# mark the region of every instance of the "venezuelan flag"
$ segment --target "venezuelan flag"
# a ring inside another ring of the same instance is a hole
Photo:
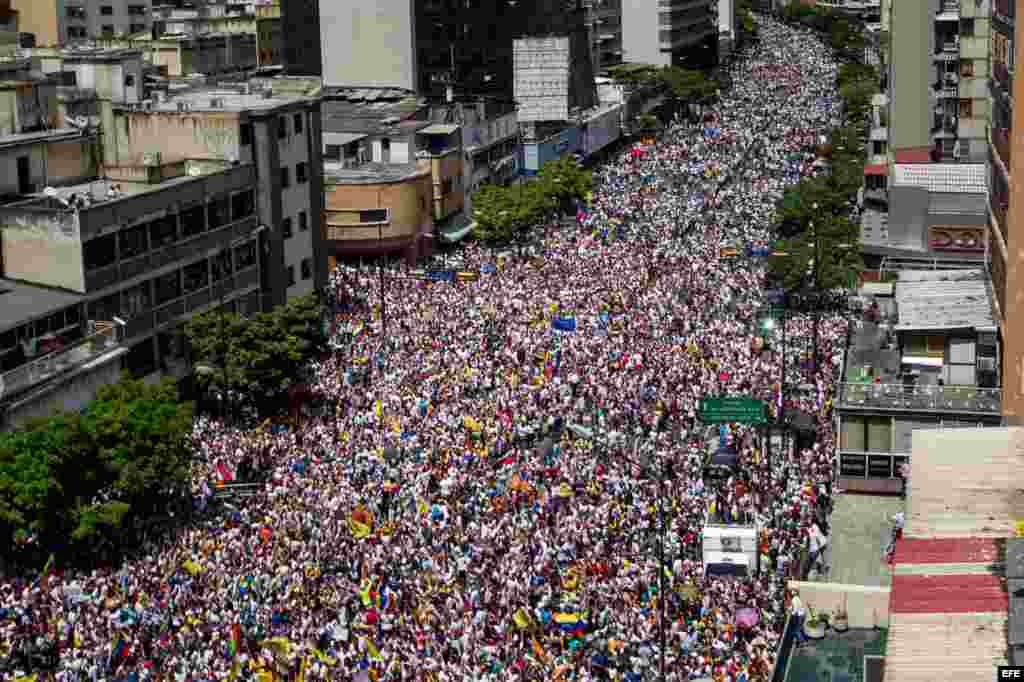
[[[554,613],[553,618],[563,632],[574,632],[585,628],[585,623],[582,614],[577,612],[568,613],[564,612]]]

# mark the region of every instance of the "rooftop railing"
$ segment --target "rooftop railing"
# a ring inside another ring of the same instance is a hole
[[[1001,406],[1001,390],[963,385],[949,385],[945,386],[929,385],[840,383],[839,388],[839,404],[847,408],[895,410],[917,410],[935,412],[963,412],[999,414]]]

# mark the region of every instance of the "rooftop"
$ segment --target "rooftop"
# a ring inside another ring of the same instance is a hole
[[[826,547],[829,582],[850,585],[889,587],[892,579],[888,564],[880,560],[882,547],[891,528],[891,517],[904,509],[904,501],[894,496],[843,494],[835,497],[834,509],[830,518],[830,542]]]
[[[162,112],[179,112],[179,104],[183,104],[189,111],[230,111],[234,112],[251,111],[268,111],[299,102],[313,102],[316,98],[316,93],[286,95],[276,90],[262,90],[245,93],[237,90],[211,89],[204,88],[185,92],[177,92],[161,102],[154,101],[152,107],[153,111]]]
[[[346,168],[340,163],[325,162],[324,167],[325,181],[343,185],[384,183],[389,182],[397,182],[429,172],[429,165],[412,162],[404,164],[389,164],[373,162],[364,164],[353,168]]]
[[[83,297],[77,294],[59,289],[34,285],[0,278],[0,331],[4,331],[75,305],[82,301]]]
[[[828,680],[833,682],[846,681],[877,680],[881,677],[865,676],[865,665],[876,666],[881,664],[875,659],[865,661],[865,657],[883,657],[886,652],[886,629],[858,629],[852,628],[842,634],[830,629],[824,638],[808,641],[798,649],[792,651],[783,678],[785,682],[817,682]]]
[[[398,98],[390,96],[386,98],[375,91],[359,91],[367,95],[362,99],[355,99],[356,93],[350,93],[349,99],[335,99],[328,94],[322,105],[323,129],[325,133],[352,133],[373,134],[391,130],[398,127],[411,132],[415,132],[432,126],[431,121],[415,119],[417,115],[426,109],[415,96],[404,94]],[[391,93],[403,91],[383,91]]]
[[[986,271],[980,270],[909,271],[900,272],[895,288],[895,295],[898,314],[896,331],[971,329],[983,331],[994,331],[996,327],[993,312],[989,280]]]
[[[898,151],[898,158],[893,170],[893,184],[922,187],[932,192],[955,193],[970,193],[987,194],[987,179],[986,164],[900,163]]]
[[[84,137],[85,133],[79,129],[71,127],[54,129],[26,133],[6,135],[0,137],[0,148],[12,147],[43,142],[56,142],[69,140],[78,137]]]
[[[904,535],[908,538],[1004,538],[1015,534],[1015,520],[1024,518],[1024,490],[1020,490],[1020,473],[1024,460],[1024,428],[1005,428],[926,430],[914,430],[906,521]]]

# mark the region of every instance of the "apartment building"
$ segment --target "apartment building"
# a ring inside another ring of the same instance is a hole
[[[718,43],[717,0],[625,0],[622,9],[622,29],[623,61],[661,66],[686,64],[692,67],[714,65],[717,61]]]
[[[1010,174],[1012,157],[1014,41],[1015,33],[1015,0],[994,0],[992,10],[991,35],[991,57],[992,63],[990,85],[992,107],[989,192],[990,204],[990,243],[989,265],[998,302],[1002,310],[1006,309],[1009,227],[1007,211],[1010,203]]]
[[[450,88],[457,94],[512,98],[513,60],[513,40],[525,36],[558,35],[579,35],[586,42],[585,11],[578,0],[430,0],[419,2],[408,0],[382,0],[369,4],[352,0],[320,0],[319,17],[324,81],[326,85],[377,88],[399,88],[437,99],[446,97]],[[287,16],[292,9],[285,7],[285,27],[289,42],[308,43],[308,36],[290,33]]]
[[[980,163],[988,160],[989,87],[989,0],[962,2],[955,0],[924,0],[911,3],[894,2],[890,4],[889,54],[891,61],[889,74],[890,126],[889,148],[897,163],[924,154],[924,158]]]
[[[152,0],[11,0],[11,8],[18,12],[20,31],[34,34],[36,46],[63,45],[71,41],[131,35],[149,31],[152,26]]]
[[[272,79],[260,82],[243,84],[234,89],[214,90],[203,88],[170,96],[156,92],[155,98],[136,105],[112,107],[111,121],[104,129],[104,159],[109,166],[136,165],[147,159],[160,158],[162,162],[198,159],[255,165],[259,179],[256,205],[259,222],[266,227],[263,279],[264,307],[281,304],[289,297],[312,291],[324,268],[315,223],[322,211],[320,104],[316,96],[309,96],[308,81],[285,79]]]
[[[591,57],[595,72],[622,63],[623,59],[622,32],[622,0],[585,0],[585,5],[587,12],[586,22],[590,33]]]

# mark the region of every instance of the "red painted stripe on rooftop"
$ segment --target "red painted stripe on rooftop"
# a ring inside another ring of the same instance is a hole
[[[998,553],[994,540],[987,538],[953,538],[931,539],[909,539],[905,538],[897,541],[895,556],[895,563],[900,564],[978,563],[991,563],[997,559]]]
[[[894,576],[892,582],[890,608],[892,613],[973,613],[1004,612],[1008,610],[1007,596],[998,575],[980,575],[928,576]]]

